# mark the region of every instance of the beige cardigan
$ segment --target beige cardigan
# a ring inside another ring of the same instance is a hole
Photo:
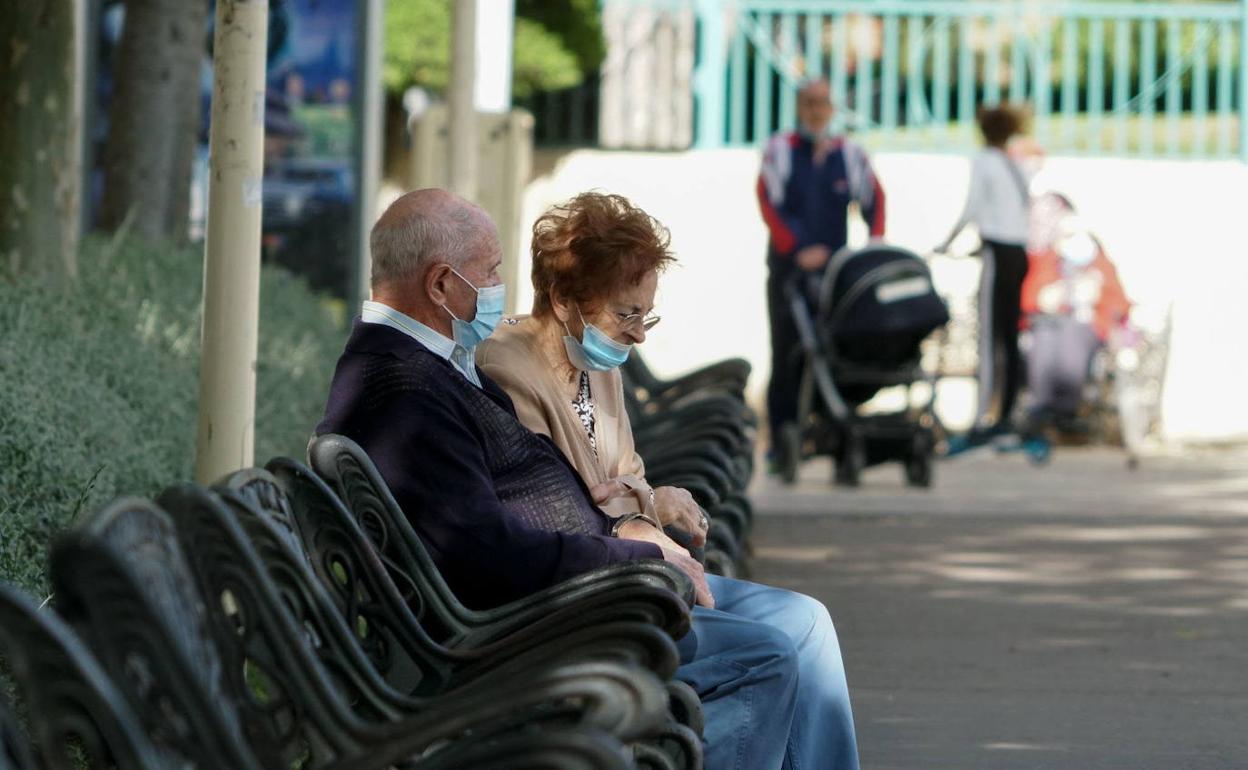
[[[584,427],[540,347],[539,322],[528,315],[504,320],[476,351],[476,364],[508,393],[514,403],[519,420],[532,431],[549,436],[565,455],[589,487],[618,477],[633,493],[613,499],[600,507],[611,517],[640,512],[657,519],[653,508],[651,487],[645,480],[644,464],[635,450],[630,422],[624,407],[622,378],[618,370],[607,372],[589,371],[591,393],[595,408],[596,455],[591,447]]]

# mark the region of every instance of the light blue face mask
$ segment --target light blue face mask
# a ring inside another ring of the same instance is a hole
[[[628,359],[632,346],[618,343],[593,325],[585,324],[582,315],[583,333],[583,341],[579,341],[569,333],[563,338],[568,357],[572,364],[579,369],[589,371],[609,371],[619,367]]]
[[[505,284],[488,287],[478,288],[452,267],[452,271],[477,293],[475,316],[472,322],[461,320],[444,305],[442,306],[452,317],[453,338],[457,344],[470,351],[474,350],[481,342],[490,336],[502,318],[505,298]]]
[[[1090,264],[1095,260],[1098,250],[1097,244],[1090,234],[1080,232],[1069,236],[1059,245],[1059,251],[1062,258],[1073,266],[1082,268]]]

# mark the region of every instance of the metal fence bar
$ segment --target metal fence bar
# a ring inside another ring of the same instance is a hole
[[[1201,156],[1208,152],[1207,119],[1209,100],[1209,89],[1208,68],[1210,47],[1202,45],[1198,47],[1193,63],[1192,80],[1192,132],[1193,140],[1192,151],[1194,155]],[[1207,41],[1210,29],[1202,25],[1196,37]]]
[[[1218,114],[1217,151],[1218,155],[1229,155],[1231,146],[1231,104],[1232,62],[1231,58],[1232,40],[1231,24],[1227,22],[1219,24],[1216,110]]]
[[[796,123],[796,89],[791,79],[781,77],[779,85],[780,89],[779,118],[780,127],[784,130],[792,130]],[[785,13],[780,22],[780,46],[781,56],[791,61],[797,50],[797,16],[793,13]],[[787,61],[781,65],[787,67]]]
[[[1165,100],[1167,153],[1172,156],[1179,155],[1179,115],[1181,107],[1181,91],[1183,83],[1183,74],[1180,69],[1181,33],[1183,22],[1176,19],[1166,21],[1166,67]]]
[[[950,120],[950,17],[941,15],[933,21],[933,121],[943,128]]]
[[[772,132],[771,122],[772,104],[772,90],[773,70],[757,43],[754,47],[753,65],[754,69],[754,100],[753,135],[756,143],[766,141]],[[770,40],[773,32],[773,20],[770,14],[760,13],[756,19]]]
[[[976,21],[973,17],[965,16],[959,20],[958,29],[959,50],[958,55],[958,97],[957,119],[960,123],[967,124],[974,119],[975,81],[975,64],[972,46],[972,31]]]
[[[697,118],[697,144],[704,147],[718,147],[724,143],[725,107],[724,103],[726,88],[725,21],[722,7],[718,0],[698,0],[698,21],[699,25],[698,52],[699,61],[695,75],[698,107]]]
[[[805,64],[805,76],[813,78],[823,78],[825,73],[824,64],[823,27],[823,18],[821,14],[808,14],[805,18],[805,44],[804,48]]]
[[[881,76],[882,86],[881,124],[884,129],[894,129],[897,125],[898,78],[899,18],[895,13],[884,16],[884,39],[883,64]]]
[[[1127,135],[1128,81],[1130,74],[1130,20],[1120,18],[1115,21],[1115,33],[1113,75],[1113,86],[1114,150],[1120,154],[1125,153],[1127,148]]]
[[[873,71],[875,64],[868,49],[868,43],[864,40],[855,39],[855,110],[858,124],[863,125],[874,119],[873,106]],[[842,19],[848,22],[850,17],[843,15]]]
[[[1009,101],[1017,104],[1022,102],[1026,95],[1026,77],[1027,73],[1026,46],[1026,31],[1022,17],[1016,17],[1012,23],[1013,33],[1010,43],[1010,78]]]
[[[1139,76],[1140,92],[1139,150],[1146,154],[1151,154],[1154,148],[1154,126],[1153,121],[1156,111],[1156,57],[1157,21],[1153,19],[1146,19],[1141,22],[1140,58]]]
[[[1238,113],[1239,133],[1239,155],[1241,162],[1248,164],[1248,0],[1240,0],[1239,37],[1239,109]]]
[[[1033,50],[1032,75],[1033,79],[1032,90],[1035,107],[1037,136],[1041,143],[1047,143],[1050,135],[1050,117],[1052,109],[1052,78],[1050,65],[1052,48],[1052,40],[1050,20],[1042,18],[1036,37],[1036,43]]]
[[[906,125],[911,126],[921,125],[928,122],[923,85],[923,60],[924,48],[922,40],[923,23],[921,17],[911,16],[906,19],[906,65],[907,69],[906,86]]]
[[[747,43],[745,34],[738,23],[732,33],[729,70],[730,95],[729,104],[729,142],[738,145],[746,142],[747,90]]]
[[[1062,116],[1061,125],[1061,142],[1068,145],[1072,139],[1074,128],[1074,121],[1078,108],[1077,99],[1078,95],[1077,70],[1079,53],[1077,45],[1078,20],[1068,18],[1062,21],[1061,82],[1061,97],[1060,108]]]
[[[985,61],[985,87],[984,104],[991,106],[999,103],[1001,91],[1000,86],[1001,55],[1000,44],[1005,22],[997,18],[991,18],[987,23]]]
[[[1097,18],[1089,21],[1088,31],[1089,41],[1087,70],[1088,74],[1088,91],[1087,112],[1089,116],[1088,126],[1090,143],[1088,149],[1099,150],[1103,147],[1102,129],[1103,125],[1102,119],[1104,100],[1104,20]]]
[[[842,15],[838,17],[828,17],[828,23],[833,25],[831,68],[831,78],[835,104],[839,114],[848,103],[849,95],[848,76],[849,16]],[[824,27],[824,22],[821,16],[820,27]]]

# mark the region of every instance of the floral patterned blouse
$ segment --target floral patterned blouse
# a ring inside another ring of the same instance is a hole
[[[576,398],[572,402],[573,408],[586,431],[591,449],[597,455],[595,428],[595,407],[592,397],[588,372],[582,370],[580,378],[580,384]]]

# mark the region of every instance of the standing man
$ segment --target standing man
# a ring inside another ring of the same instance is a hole
[[[766,397],[772,449],[768,454],[771,468],[784,467],[783,446],[779,439],[781,426],[797,419],[797,399],[801,376],[801,361],[797,354],[798,332],[784,294],[786,285],[799,273],[822,273],[832,255],[847,244],[849,203],[856,202],[873,238],[883,238],[885,223],[885,195],[864,150],[846,138],[827,133],[833,112],[827,80],[806,81],[798,92],[798,130],[776,133],[766,144],[757,189],[762,215],[769,232],[767,293],[771,335],[771,377]]]

